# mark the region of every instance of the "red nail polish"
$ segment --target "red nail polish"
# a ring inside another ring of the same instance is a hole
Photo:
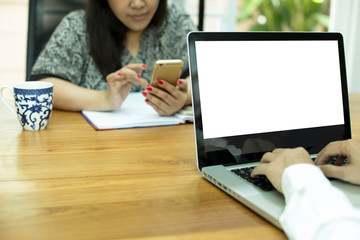
[[[118,76],[122,76],[124,74],[120,73],[117,73]]]
[[[142,78],[141,77],[138,73],[137,76],[138,78]]]
[[[142,66],[143,68],[147,68],[147,64],[143,64]]]
[[[145,96],[147,96],[147,92],[145,91],[142,92],[143,96],[147,97]]]
[[[162,80],[158,80],[158,84],[161,85],[165,84],[164,83]]]
[[[150,101],[147,99],[144,100],[148,103]]]
[[[148,91],[152,91],[152,87],[148,87],[146,88]]]
[[[178,82],[180,85],[184,83],[182,82],[184,81],[180,80]]]

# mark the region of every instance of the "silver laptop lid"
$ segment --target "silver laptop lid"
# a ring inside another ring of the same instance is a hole
[[[351,138],[348,98],[343,41],[341,34],[332,33],[239,32],[225,33],[193,32],[188,35],[188,43],[193,102],[198,164],[199,169],[206,166],[221,164],[227,165],[258,161],[264,153],[275,148],[304,147],[311,153],[316,153],[329,142]]]

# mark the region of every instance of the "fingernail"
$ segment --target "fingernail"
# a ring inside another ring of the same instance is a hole
[[[146,88],[148,91],[152,91],[152,87],[148,87]]]
[[[120,73],[117,73],[118,76],[122,76],[124,74]]]
[[[141,77],[138,73],[137,76],[138,78],[142,78]]]
[[[180,85],[184,83],[183,82],[182,80],[178,80],[178,82]]]
[[[148,103],[150,101],[147,99],[144,100]]]
[[[143,68],[147,68],[147,64],[143,64],[142,66]]]
[[[165,83],[161,80],[159,80],[158,83],[159,85],[163,85]]]
[[[142,92],[143,96],[147,97],[145,96],[147,96],[147,92],[145,91]]]

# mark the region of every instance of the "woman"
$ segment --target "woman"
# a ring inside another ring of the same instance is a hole
[[[186,34],[195,28],[188,15],[184,14],[181,9],[174,6],[168,7],[166,0],[89,0],[86,12],[83,10],[72,12],[64,18],[55,31],[34,65],[30,79],[50,82],[54,83],[54,108],[73,111],[88,110],[108,111],[118,109],[130,91],[139,91],[146,89],[143,93],[146,98],[146,102],[150,105],[161,115],[171,115],[186,105],[191,103],[191,99],[188,82],[188,71],[186,43]],[[175,88],[161,80],[158,89],[147,85],[151,75],[153,63],[159,59],[181,59],[185,62],[182,77]]]

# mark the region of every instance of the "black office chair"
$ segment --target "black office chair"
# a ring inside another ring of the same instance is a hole
[[[29,0],[29,8],[28,31],[27,51],[26,66],[26,80],[29,80],[31,71],[35,61],[50,37],[56,27],[64,16],[70,12],[77,9],[81,9],[85,7],[87,0]],[[199,30],[203,30],[204,10],[205,9],[204,4],[205,0],[199,0]]]
[[[40,53],[56,27],[64,16],[70,12],[77,9],[81,9],[85,7],[87,0],[30,0],[29,3],[28,33],[27,47],[26,70],[26,80],[29,80],[31,70],[36,59]]]

